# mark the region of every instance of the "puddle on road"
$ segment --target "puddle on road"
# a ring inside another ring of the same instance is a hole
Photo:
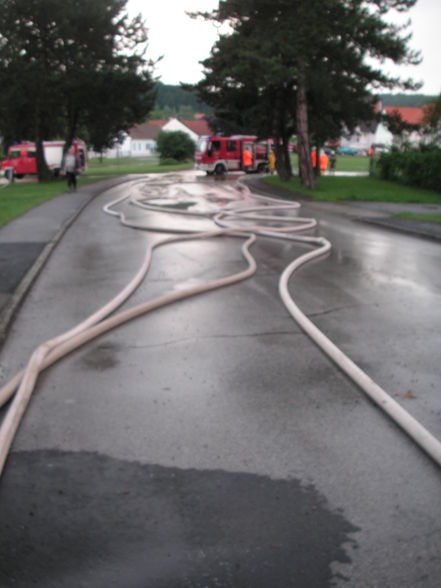
[[[171,200],[163,199],[160,200],[154,199],[146,201],[150,207],[154,207],[159,210],[163,209],[182,210],[188,210],[193,206],[197,204],[196,201],[180,201],[169,199]]]
[[[228,185],[219,187],[209,186],[197,182],[197,178],[191,178],[164,177],[156,179],[148,179],[143,183],[139,183],[133,187],[130,200],[130,213],[127,208],[126,218],[130,217],[130,221],[140,228],[165,232],[196,232],[218,229],[217,225],[211,220],[217,213],[224,210],[228,207],[238,207],[244,200],[241,193],[233,186]],[[123,203],[123,207],[128,205]]]
[[[349,535],[358,530],[338,512],[332,512],[324,499],[313,486],[304,487],[298,479],[276,480],[262,475],[216,470],[183,469],[120,460],[95,453],[79,453],[44,450],[14,453],[10,456],[0,490],[0,538],[3,560],[0,572],[1,585],[5,588],[33,583],[43,586],[71,587],[80,583],[95,586],[147,586],[156,588],[233,586],[237,588],[262,588],[301,585],[311,588],[329,586],[333,577],[331,566],[332,562],[350,563],[344,544],[355,544]]]

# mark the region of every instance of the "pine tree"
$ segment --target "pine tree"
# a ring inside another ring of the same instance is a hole
[[[404,81],[387,75],[377,67],[367,64],[366,58],[370,56],[382,60],[388,59],[398,63],[416,63],[418,57],[408,49],[403,30],[387,23],[385,18],[389,10],[406,10],[415,4],[416,0],[268,0],[222,0],[215,11],[198,15],[208,19],[230,24],[231,32],[220,37],[212,50],[210,57],[204,61],[205,77],[196,87],[201,98],[215,108],[216,115],[229,115],[236,110],[235,120],[242,119],[259,130],[270,129],[278,152],[280,176],[287,178],[290,174],[289,164],[283,149],[286,133],[294,128],[297,134],[300,179],[305,186],[312,187],[314,183],[309,154],[310,118],[316,135],[334,134],[346,127],[354,126],[357,117],[371,117],[373,100],[370,94],[378,87],[411,89],[415,87],[409,79]],[[318,102],[327,87],[332,99]],[[328,120],[328,124],[321,124],[320,119]]]

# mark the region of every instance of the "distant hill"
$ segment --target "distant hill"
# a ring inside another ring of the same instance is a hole
[[[383,106],[410,107],[419,107],[437,98],[437,96],[433,96],[421,94],[381,94],[380,97]]]
[[[183,118],[193,118],[194,113],[202,113],[208,115],[212,114],[212,109],[207,105],[202,102],[200,102],[195,92],[191,92],[184,90],[178,85],[169,85],[159,82],[156,102],[154,110],[151,114],[149,118],[168,118],[171,116],[179,116]],[[412,107],[412,106],[419,107],[438,97],[421,94],[382,94],[378,97],[381,99],[383,106]]]
[[[175,113],[182,111],[197,113],[209,114],[213,111],[209,106],[199,101],[195,92],[191,92],[184,90],[179,85],[167,85],[159,82],[156,102],[155,107],[155,111],[171,111]]]

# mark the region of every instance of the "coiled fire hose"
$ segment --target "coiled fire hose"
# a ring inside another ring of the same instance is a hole
[[[441,466],[441,443],[410,415],[340,350],[301,312],[289,294],[288,283],[291,276],[298,268],[313,259],[326,254],[332,247],[326,239],[293,234],[316,226],[316,220],[289,215],[290,211],[296,214],[300,205],[296,203],[259,197],[266,203],[260,206],[225,209],[212,216],[213,222],[221,228],[202,232],[183,234],[165,237],[147,247],[141,268],[127,286],[108,303],[71,330],[41,344],[33,353],[25,370],[19,373],[0,389],[0,408],[14,395],[0,428],[0,476],[3,469],[10,447],[30,399],[40,372],[72,351],[96,337],[126,322],[163,306],[247,279],[256,272],[256,263],[249,251],[257,236],[297,241],[315,246],[318,248],[301,256],[288,265],[280,278],[279,291],[286,308],[300,326],[343,371],[407,433],[437,463]],[[126,301],[144,279],[148,271],[155,248],[187,240],[217,238],[227,236],[245,240],[240,250],[249,267],[240,272],[180,291],[166,294],[108,318],[114,311]],[[133,226],[120,211],[113,210],[116,206],[126,200],[144,209],[158,211],[158,206],[151,207],[145,197],[139,198],[136,194],[119,198],[104,207],[106,213],[118,216],[124,225]],[[195,217],[195,213],[179,210],[167,211],[168,214],[185,214]],[[248,188],[241,186],[242,190],[249,196]],[[265,223],[277,224],[276,228]]]

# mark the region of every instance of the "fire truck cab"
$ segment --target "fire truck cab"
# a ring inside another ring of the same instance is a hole
[[[229,137],[217,136],[205,136],[201,137],[198,143],[195,154],[195,168],[204,171],[209,175],[215,174],[219,175],[231,171],[262,172],[266,171],[268,162],[268,143],[264,141],[258,143],[255,136],[248,136],[237,135]],[[247,149],[251,156],[251,164],[245,170],[243,154]]]
[[[36,160],[36,149],[34,143],[22,143],[8,148],[8,156],[1,164],[1,171],[6,175],[13,175],[19,179],[26,175],[34,175],[37,173]],[[54,176],[58,176],[62,168],[64,141],[44,141],[43,144],[44,155],[49,169],[53,172]],[[80,163],[80,169],[84,171],[87,167],[87,148],[85,143],[79,139],[75,139],[72,144],[76,155]]]

